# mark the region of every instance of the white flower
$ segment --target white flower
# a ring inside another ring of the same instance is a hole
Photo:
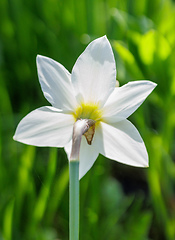
[[[37,55],[37,66],[39,79],[45,98],[50,102],[52,106],[44,106],[33,111],[23,118],[17,127],[14,139],[20,142],[31,145],[39,146],[64,147],[69,159],[70,156],[73,126],[77,119],[93,119],[95,123],[82,138],[79,157],[80,163],[79,177],[81,178],[92,166],[99,154],[99,153],[113,160],[133,166],[144,167],[148,167],[148,155],[143,141],[139,133],[132,123],[126,119],[138,108],[155,87],[155,83],[148,81],[133,81],[121,87],[116,87],[116,68],[115,61],[111,46],[105,35],[91,42],[77,60],[74,66],[71,74],[59,63],[47,57]]]

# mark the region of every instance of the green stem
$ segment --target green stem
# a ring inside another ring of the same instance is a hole
[[[72,141],[72,148],[69,163],[69,240],[78,240],[79,238],[79,156],[81,140],[83,134],[87,132],[89,128],[95,124],[95,121],[90,119],[78,119],[74,124],[73,130]]]
[[[79,238],[79,161],[70,161],[69,164],[69,240],[78,240]]]

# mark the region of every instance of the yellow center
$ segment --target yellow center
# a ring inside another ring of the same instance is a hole
[[[76,120],[79,119],[91,119],[97,122],[101,120],[102,118],[102,110],[100,110],[98,105],[97,104],[89,103],[83,103],[78,107],[77,108],[73,114]]]
[[[78,107],[77,108],[73,114],[75,118],[75,121],[77,121],[77,119],[90,119],[95,121],[95,124],[88,129],[88,130],[84,135],[86,139],[88,144],[91,145],[92,143],[93,137],[95,133],[95,126],[96,128],[98,124],[102,119],[102,110],[100,110],[98,105],[97,104],[89,103],[83,103]]]

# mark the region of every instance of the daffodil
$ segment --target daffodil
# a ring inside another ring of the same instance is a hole
[[[127,119],[142,103],[151,92],[155,88],[156,84],[150,81],[132,81],[121,87],[116,87],[116,65],[112,49],[108,39],[104,36],[91,42],[77,60],[74,66],[71,74],[59,63],[47,57],[37,55],[37,65],[39,81],[45,97],[52,106],[44,106],[33,111],[23,118],[17,127],[14,139],[20,142],[31,145],[39,146],[64,147],[69,160],[70,158],[72,143],[73,127],[76,122],[82,119],[92,120],[93,124],[84,134],[81,141],[79,156],[80,167],[79,168],[79,178],[85,175],[92,166],[100,153],[110,159],[126,164],[139,167],[148,167],[148,154],[144,143],[139,133],[132,123]]]

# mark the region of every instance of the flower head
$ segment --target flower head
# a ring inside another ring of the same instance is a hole
[[[71,74],[59,63],[47,57],[37,55],[37,66],[39,79],[44,96],[53,105],[39,108],[33,111],[21,120],[15,132],[14,139],[20,142],[31,145],[39,146],[64,147],[69,159],[71,150],[73,126],[76,121],[80,119],[90,119],[95,122],[84,135],[81,142],[79,158],[80,160],[80,170],[79,174],[80,178],[89,170],[100,153],[110,159],[133,166],[144,167],[148,167],[148,155],[143,141],[138,131],[127,118],[138,108],[155,87],[155,83],[148,81],[133,81],[121,87],[116,87],[116,68],[115,61],[111,46],[105,35],[91,42],[77,60],[74,66]]]

